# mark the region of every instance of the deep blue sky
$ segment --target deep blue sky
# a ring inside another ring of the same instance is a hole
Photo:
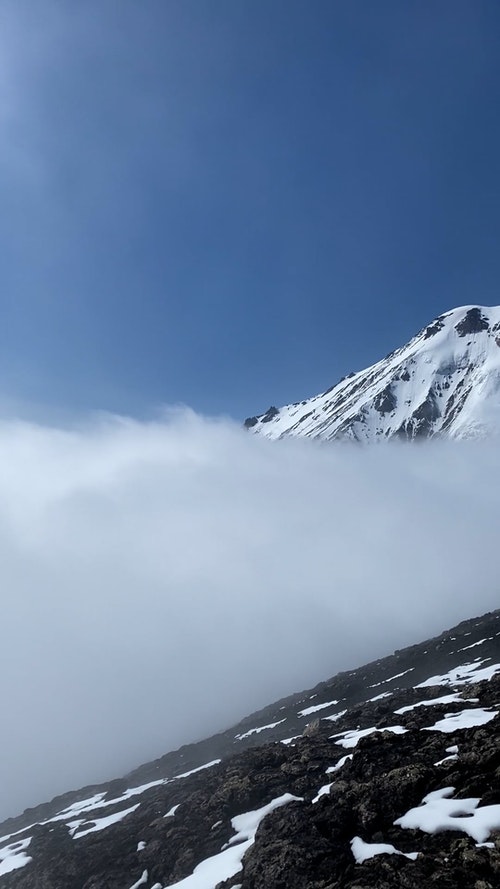
[[[323,390],[345,373],[371,363],[402,342],[441,311],[468,302],[500,303],[500,4],[478,0],[164,0],[3,0],[0,9],[0,395],[3,399],[69,409],[100,408],[142,414],[158,403],[186,403],[198,410],[240,417]]]

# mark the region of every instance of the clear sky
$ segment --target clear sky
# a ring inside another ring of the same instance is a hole
[[[141,415],[160,403],[185,403],[204,413],[223,413],[239,418],[324,390],[342,375],[377,360],[442,311],[462,303],[500,303],[500,4],[495,0],[97,0],[1,0],[0,17],[0,393],[5,403],[37,404],[64,410],[99,408]]]

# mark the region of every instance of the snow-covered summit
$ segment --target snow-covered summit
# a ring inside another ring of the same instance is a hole
[[[273,406],[264,414],[246,419],[245,426],[253,432],[275,439],[290,435],[324,439],[344,438],[362,442],[394,438],[411,439],[441,436],[460,438],[500,434],[500,308],[471,305],[457,308],[440,315],[406,344],[367,369],[351,374],[323,393],[306,400],[277,409]]]

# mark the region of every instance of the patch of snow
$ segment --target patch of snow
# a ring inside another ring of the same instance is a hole
[[[480,640],[476,642],[464,647],[457,650],[457,653],[459,653],[473,648],[480,645],[484,644],[484,642],[489,641],[494,638],[492,637],[487,637],[485,638]]]
[[[370,688],[375,688],[394,680],[402,677],[415,669],[416,668],[412,667],[407,670],[374,684],[367,686]]]
[[[245,853],[253,844],[258,826],[265,816],[275,809],[292,801],[303,799],[287,793],[258,810],[253,811],[234,817],[231,822],[236,834],[221,852],[204,860],[196,867],[191,875],[171,885],[168,889],[213,889],[218,883],[230,878],[242,869],[242,860]]]
[[[110,799],[104,799],[106,792],[97,794],[90,798],[75,803],[58,813],[54,817],[40,823],[47,824],[62,821],[68,822],[68,819],[78,815],[104,808],[120,804],[135,796],[143,793],[151,788],[168,784],[187,777],[198,772],[214,766],[220,763],[220,758],[204,764],[200,766],[170,778],[160,779],[138,786],[126,789],[120,796]]]
[[[250,730],[244,733],[235,735],[235,740],[242,740],[251,736],[255,734],[259,734],[263,731],[275,728],[277,726],[285,721],[286,721],[286,717],[274,723],[259,727],[250,729]]]
[[[59,812],[56,817],[63,821],[65,818],[94,807],[103,800],[106,795],[106,792],[100,792],[89,798],[74,803]],[[55,818],[49,820],[54,821],[57,819]]]
[[[361,864],[370,859],[378,855],[385,854],[394,854],[401,855],[411,860],[415,860],[418,856],[418,852],[408,853],[404,853],[398,850],[393,846],[389,844],[385,844],[365,843],[358,835],[351,840],[351,850],[357,864]]]
[[[343,716],[347,713],[347,709],[346,709],[337,713],[326,717],[321,717],[326,721],[330,721],[334,722],[337,721]]]
[[[170,810],[163,816],[164,818],[173,817],[180,804],[175,804],[177,805],[172,806]]]
[[[93,820],[91,827],[81,830],[77,830],[73,837],[75,840],[83,837],[91,833],[103,830],[110,826],[119,822],[125,818],[129,814],[135,811],[139,807],[140,803],[136,804],[136,805],[109,816],[102,818]]]
[[[283,739],[279,742],[286,745],[290,745],[293,741],[301,737],[301,735],[297,735],[289,738]]]
[[[331,738],[339,737],[339,735],[343,735],[344,737],[334,743],[347,749],[356,747],[360,739],[374,733],[387,731],[396,734],[402,734],[407,732],[408,730],[401,726],[397,725],[395,726],[389,726],[381,728],[372,727],[365,729],[340,733],[336,735],[331,736]]]
[[[459,757],[455,754],[454,754],[447,756],[439,760],[434,763],[435,766],[439,766],[446,762],[452,761],[456,761]]]
[[[419,688],[430,687],[440,685],[453,685],[458,686],[490,679],[500,670],[500,663],[491,665],[482,669],[478,669],[489,659],[479,660],[472,663],[465,664],[451,670],[445,674],[432,676],[414,688]]]
[[[139,841],[137,847],[136,851],[138,852],[143,851],[146,847],[146,843],[143,841]]]
[[[220,764],[221,760],[220,758],[214,760],[195,768],[188,771],[175,776],[169,779],[165,779],[164,783],[167,784],[174,781],[185,778],[211,767]]]
[[[401,715],[414,709],[422,706],[426,707],[441,704],[446,704],[458,702],[463,702],[464,700],[459,693],[454,693],[429,700],[424,700],[411,705],[404,706],[394,711],[396,715]],[[479,699],[466,699],[467,702],[476,703]]]
[[[317,803],[322,796],[330,794],[331,788],[333,786],[333,782],[322,786],[319,790],[317,794],[312,800],[312,804]]]
[[[330,774],[335,772],[339,770],[344,766],[347,761],[352,760],[354,754],[348,754],[340,758],[336,765],[330,767],[326,769],[326,774]]]
[[[488,711],[482,708],[473,708],[454,713],[447,714],[444,718],[438,721],[432,726],[421,729],[427,731],[440,731],[444,733],[451,733],[455,731],[483,725],[495,718],[498,714],[497,712]]]
[[[141,876],[138,881],[137,881],[129,888],[132,889],[139,889],[140,886],[145,884],[146,882],[147,884],[148,876],[148,870],[144,870]]]
[[[313,706],[308,707],[298,712],[297,717],[303,717],[327,708],[333,706],[337,705],[339,703],[338,699],[333,701],[324,703]]]
[[[26,827],[20,829],[7,835],[0,837],[0,844],[13,837],[27,832],[37,825],[39,823],[37,822],[31,824]]]
[[[393,695],[393,692],[383,692],[367,700],[369,701],[366,702],[375,702],[383,699]]]
[[[32,861],[32,858],[25,854],[25,851],[31,843],[31,837],[21,840],[0,848],[0,876],[4,875],[25,866]]]
[[[478,808],[480,798],[456,799],[448,799],[455,791],[455,787],[447,787],[430,793],[424,797],[420,806],[411,809],[404,815],[395,821],[395,825],[408,829],[418,829],[430,834],[451,830],[465,832],[478,843],[485,842],[493,831],[500,829],[500,805],[496,804]]]

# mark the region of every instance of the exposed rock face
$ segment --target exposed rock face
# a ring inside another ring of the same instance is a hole
[[[275,439],[290,436],[302,436],[327,440],[346,439],[361,442],[385,441],[394,438],[414,440],[436,436],[467,437],[500,434],[500,355],[499,351],[500,307],[465,306],[439,316],[408,343],[371,367],[346,377],[319,395],[248,419],[244,425],[254,433]]]
[[[231,871],[197,886],[251,889],[349,889],[441,886],[450,889],[495,889],[500,883],[500,622],[500,611],[462,624],[438,637],[322,683],[314,689],[270,705],[229,731],[145,765],[123,780],[69,794],[0,827],[0,889],[120,889],[166,887],[188,878],[201,863],[212,857],[220,863],[224,848],[242,858]],[[396,823],[416,806],[418,814],[425,810],[424,796],[448,789],[436,833]],[[237,818],[279,800],[281,805],[261,819],[249,840],[230,841],[242,827]],[[485,817],[491,827],[481,839],[467,833]],[[8,872],[4,866],[20,855],[33,859]],[[206,763],[207,754],[218,753],[221,763]],[[456,809],[454,816],[445,816],[446,806]],[[191,880],[182,889],[196,889]]]
[[[467,311],[464,317],[455,325],[455,329],[460,337],[463,337],[467,335],[479,333],[484,330],[489,330],[489,325],[488,318],[484,316],[480,308],[478,307],[473,307]]]

